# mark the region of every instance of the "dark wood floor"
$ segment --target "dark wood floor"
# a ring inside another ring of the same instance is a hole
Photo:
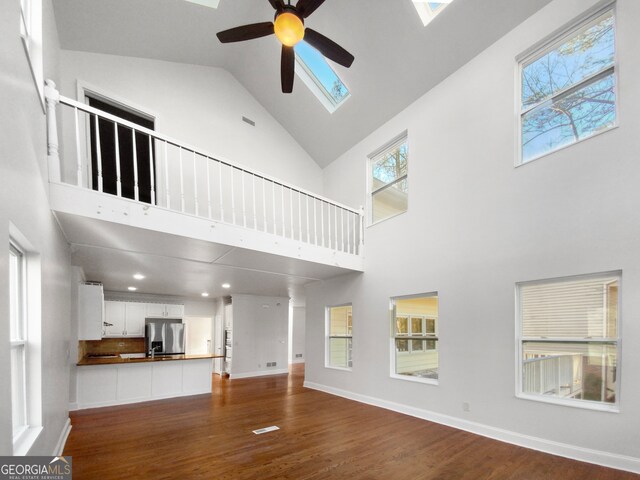
[[[636,479],[640,476],[573,461],[521,448],[407,416],[311,390],[302,388],[304,369],[297,365],[290,375],[228,381],[214,375],[213,394],[75,412],[71,414],[72,430],[63,454],[73,456],[73,479],[291,479],[382,479],[386,480],[447,479],[538,479],[587,480]],[[254,436],[252,430],[277,424],[281,430]]]

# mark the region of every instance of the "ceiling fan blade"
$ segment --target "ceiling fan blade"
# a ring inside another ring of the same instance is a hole
[[[325,0],[299,0],[296,5],[296,9],[302,18],[306,18],[312,14],[315,10],[323,4]]]
[[[270,3],[275,10],[280,11],[284,9],[285,5],[283,0],[269,0]]]
[[[323,35],[310,28],[305,28],[304,40],[309,44],[315,48],[326,57],[343,66],[350,67],[354,60],[354,56],[339,45]]]
[[[274,26],[272,22],[264,22],[260,23],[252,24],[237,27],[216,33],[220,43],[226,43],[244,41],[262,37],[273,34],[274,32]]]
[[[295,70],[295,53],[293,47],[288,47],[283,45],[282,49],[281,64],[281,77],[282,93],[291,93],[293,89]]]

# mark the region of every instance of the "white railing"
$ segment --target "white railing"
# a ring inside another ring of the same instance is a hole
[[[47,104],[48,134],[48,154],[51,181],[67,183],[215,221],[255,230],[354,255],[362,255],[364,218],[363,209],[357,210],[210,154],[159,133],[74,100],[59,95],[53,82],[47,81],[45,92]],[[66,107],[59,113],[65,126],[65,157],[74,156],[74,174],[60,163],[56,109],[58,103]]]
[[[565,355],[560,355],[526,359],[523,366],[523,391],[526,393],[532,393],[557,396],[562,397],[573,397],[581,393],[582,389],[582,354],[567,354]]]

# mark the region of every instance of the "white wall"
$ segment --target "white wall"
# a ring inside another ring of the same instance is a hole
[[[640,224],[637,220],[640,197],[639,127],[640,109],[640,63],[638,59],[640,1],[618,0],[619,128],[516,169],[516,56],[585,11],[595,0],[555,0],[327,167],[324,173],[325,195],[356,207],[365,200],[366,156],[406,129],[410,138],[409,212],[365,230],[365,274],[349,275],[310,285],[307,290],[306,381],[384,402],[395,402],[394,408],[444,415],[475,430],[478,424],[489,426],[494,435],[517,434],[510,439],[525,444],[530,436],[584,448],[632,457],[628,459],[572,449],[562,454],[584,456],[640,470],[640,445],[637,427],[640,423],[640,349],[640,293]],[[607,413],[516,399],[516,365],[514,285],[519,281],[616,270],[623,269],[622,306],[621,413]],[[389,298],[393,296],[438,291],[440,303],[440,383],[438,387],[389,378]],[[324,306],[353,302],[353,372],[324,369]],[[561,447],[547,443],[545,448],[558,452]],[[470,403],[470,412],[463,412],[462,402]]]
[[[291,337],[292,363],[304,363],[305,359],[305,331],[306,311],[306,307],[292,307],[292,316],[291,329],[292,327]],[[297,354],[301,354],[303,357],[296,357]]]
[[[5,249],[9,240],[9,222],[13,223],[40,255],[41,270],[42,406],[42,421],[44,429],[28,454],[35,455],[52,455],[68,418],[70,326],[70,254],[68,246],[48,206],[46,183],[47,177],[45,117],[39,101],[19,34],[19,0],[4,1],[0,18],[0,63],[2,70],[0,77],[0,88],[2,103],[0,137],[2,152],[0,159],[0,176],[2,183],[0,190],[0,240]],[[2,253],[0,260],[0,455],[12,455],[10,379],[8,255]],[[45,76],[57,78],[56,61],[59,47],[50,0],[45,0],[43,4],[45,65]]]
[[[233,348],[231,378],[236,378],[286,372],[288,368],[288,325],[289,299],[284,297],[271,297],[247,295],[234,295],[232,299],[233,317]],[[267,367],[266,362],[276,362],[276,367]]]
[[[59,88],[63,95],[76,99],[78,79],[96,88],[156,116],[156,131],[213,154],[318,193],[322,190],[322,173],[320,168],[281,125],[224,69],[165,62],[154,60],[65,50],[61,52],[61,67],[62,83]],[[74,179],[75,160],[71,154],[65,163],[64,178]],[[244,115],[257,123],[254,128],[241,120]],[[66,141],[69,151],[74,142]],[[66,125],[72,127],[70,120]]]

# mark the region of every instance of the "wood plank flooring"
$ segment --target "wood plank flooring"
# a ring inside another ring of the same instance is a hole
[[[227,381],[214,375],[213,394],[75,412],[71,413],[72,429],[63,454],[73,456],[73,479],[165,479],[266,480],[270,479],[315,480],[323,479],[446,480],[512,479],[613,480],[640,479],[640,476],[549,455],[503,443],[433,423],[303,388],[304,368],[298,364],[289,375]],[[260,435],[253,434],[252,430],[272,425],[280,426],[280,430]]]

